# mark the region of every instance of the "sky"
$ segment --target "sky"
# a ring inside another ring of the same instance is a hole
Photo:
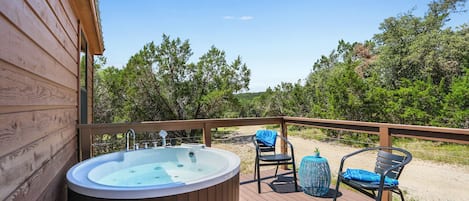
[[[427,4],[431,1],[414,0],[300,0],[100,0],[101,21],[105,48],[104,55],[107,59],[107,66],[123,67],[131,56],[138,52],[146,44],[152,41],[159,45],[163,34],[189,41],[193,54],[190,61],[195,62],[213,46],[225,51],[227,60],[230,64],[239,55],[251,71],[251,79],[248,92],[255,92],[264,91],[269,87],[273,88],[282,82],[295,82],[304,80],[312,70],[312,64],[322,56],[329,54],[337,45],[339,40],[343,39],[347,42],[361,42],[372,39],[374,34],[380,33],[379,26],[387,18],[410,12],[415,15],[423,17],[427,9]],[[460,25],[464,23],[469,23],[469,12],[452,15],[448,26]],[[466,3],[464,10],[469,10],[469,3]]]

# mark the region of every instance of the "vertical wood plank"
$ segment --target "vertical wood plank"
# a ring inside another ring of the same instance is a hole
[[[203,130],[203,139],[204,143],[207,147],[211,147],[211,127],[207,124],[205,122]]]
[[[89,81],[88,88],[88,92],[89,90],[88,97],[88,115],[89,115],[88,119],[88,123],[93,123],[93,107],[94,101],[93,103],[94,98],[93,94],[94,88],[94,82],[93,78],[95,73],[94,70],[93,64],[94,62],[94,58],[90,52],[89,52],[91,60],[90,64],[88,67],[89,73],[89,78],[88,83]]]
[[[92,123],[92,118],[93,118],[92,114],[93,100],[93,68],[93,55],[89,52],[89,48],[87,51],[87,55],[90,55],[87,57],[86,66],[86,71],[87,71],[86,75],[87,75],[86,79],[87,85],[86,83],[87,89],[87,122],[88,124]]]
[[[228,192],[229,188],[229,184],[228,183],[230,182],[225,182],[221,183],[222,187],[222,199],[220,200],[229,201]]]
[[[200,189],[202,190],[198,190],[198,200],[201,201],[207,201],[208,199],[208,197],[207,193],[208,193],[207,189]]]
[[[230,201],[234,201],[233,194],[233,179],[230,179],[224,183],[228,183],[228,186],[225,192],[225,194],[228,194],[228,199],[226,200]]]
[[[189,199],[189,194],[187,193],[183,193],[185,194],[181,194],[177,195],[177,201],[188,201]]]
[[[239,190],[240,192],[240,177],[239,173],[235,176],[234,181],[234,191],[235,195],[234,193],[236,199],[238,199],[235,201],[238,201],[240,197]]]
[[[209,187],[207,191],[207,201],[217,201],[216,198],[216,186],[211,186],[213,187]]]
[[[380,126],[379,131],[380,136],[379,142],[380,146],[384,146],[391,147],[392,145],[391,134],[389,132],[389,128],[385,126]]]
[[[192,192],[189,192],[188,195],[189,198],[188,201],[199,201],[198,196],[198,192],[196,191]]]
[[[390,133],[389,132],[389,127],[384,126],[380,126],[379,131],[379,140],[380,146],[392,147],[392,138]],[[388,191],[383,191],[382,200],[383,201],[388,201],[392,200],[391,193]]]
[[[91,129],[89,128],[81,128],[83,129],[79,129],[79,139],[80,151],[79,158],[80,156],[80,161],[86,160],[87,159],[93,157],[92,154],[91,150],[92,138]]]
[[[216,200],[218,201],[223,199],[223,188],[222,184],[218,184],[217,186],[216,184]]]
[[[281,124],[281,134],[284,138],[288,139],[287,126],[284,119],[282,117]],[[281,140],[281,153],[283,154],[287,154],[287,143],[283,140]],[[281,169],[286,170],[288,169],[287,165],[281,165]]]

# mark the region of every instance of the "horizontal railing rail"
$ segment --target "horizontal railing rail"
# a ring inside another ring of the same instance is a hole
[[[203,141],[207,146],[211,147],[211,129],[215,128],[241,126],[277,124],[281,126],[283,119],[282,117],[268,117],[266,118],[248,118],[226,119],[205,119],[183,120],[157,121],[152,121],[133,123],[117,123],[95,124],[82,124],[78,125],[79,135],[80,152],[79,154],[80,160],[84,160],[93,156],[92,149],[92,144],[94,135],[103,134],[114,134],[123,133],[131,128],[138,132],[155,131],[162,130],[173,131],[195,129],[203,129]]]
[[[260,125],[270,125],[268,124],[280,125],[282,135],[287,137],[287,125],[296,125],[327,129],[337,130],[379,135],[380,146],[391,146],[391,142],[392,136],[413,138],[464,144],[469,144],[469,129],[446,128],[440,127],[423,126],[381,123],[353,121],[320,119],[299,117],[268,117],[266,118],[244,118],[222,119],[206,119],[184,120],[158,121],[154,121],[134,123],[87,124],[82,124],[78,125],[79,132],[80,154],[80,161],[92,157],[93,157],[92,148],[93,136],[104,133],[109,134],[115,134],[124,132],[131,128],[138,132],[165,130],[170,131],[197,129],[203,129],[203,141],[207,146],[211,146],[211,129],[215,128],[239,126]],[[282,151],[286,151],[286,145],[281,144]]]
[[[284,117],[285,124],[289,124],[307,126],[319,128],[357,132],[371,134],[376,134],[380,135],[380,139],[387,137],[382,135],[389,135],[399,137],[405,137],[430,140],[436,141],[457,143],[464,144],[469,144],[469,129],[448,128],[440,127],[424,126],[408,125],[384,123],[364,122],[356,121],[334,120],[294,117]]]

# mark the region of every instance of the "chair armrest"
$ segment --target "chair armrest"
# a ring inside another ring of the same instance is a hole
[[[290,148],[292,159],[293,163],[295,162],[294,151],[293,145],[292,144],[288,139],[283,136],[279,135],[277,135],[277,136],[288,144]]]
[[[259,144],[257,142],[256,136],[255,134],[251,136],[251,139],[255,147],[256,151],[256,156],[260,156],[261,155],[260,152]]]
[[[292,149],[293,146],[289,140],[281,135],[277,135],[277,136],[287,143]]]
[[[286,138],[280,135],[277,135],[277,136],[287,143],[289,146],[293,157],[294,153],[294,149],[292,143]]]

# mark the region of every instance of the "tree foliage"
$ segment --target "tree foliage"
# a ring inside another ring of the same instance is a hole
[[[111,67],[98,72],[96,96],[101,100],[95,104],[97,109],[104,117],[108,109],[110,114],[120,118],[98,117],[94,121],[113,122],[117,120],[132,121],[167,120],[179,120],[203,118],[216,118],[223,114],[224,108],[231,104],[236,103],[236,99],[233,94],[248,88],[250,71],[240,57],[230,63],[226,61],[225,52],[212,46],[209,51],[200,57],[197,63],[188,62],[193,53],[188,40],[172,39],[164,34],[161,44],[157,45],[153,42],[148,43],[137,53],[131,57],[123,70]]]
[[[358,42],[351,43],[339,40],[337,48],[333,50],[328,55],[324,55],[312,65],[313,72],[305,79],[305,84],[283,83],[269,90],[258,99],[253,101],[260,101],[262,107],[257,108],[262,115],[279,115],[304,116],[320,118],[425,125],[443,126],[463,128],[469,128],[469,104],[468,100],[469,88],[468,75],[469,59],[469,27],[465,24],[455,28],[445,26],[453,12],[461,12],[459,9],[466,1],[441,0],[430,3],[427,13],[422,17],[415,16],[410,12],[394,17],[387,18],[380,26],[380,31],[373,38],[362,43]]]

